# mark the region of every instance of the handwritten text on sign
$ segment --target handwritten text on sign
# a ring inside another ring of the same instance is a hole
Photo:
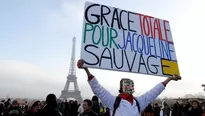
[[[110,7],[103,5],[86,2],[84,15],[83,34],[81,53],[81,58],[85,60],[85,67],[100,68],[102,69],[115,70],[130,72],[146,74],[164,76],[168,75],[179,74],[179,71],[173,42],[171,33],[168,21],[141,14],[119,9],[118,8]]]

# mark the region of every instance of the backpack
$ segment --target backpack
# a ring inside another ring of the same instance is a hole
[[[113,113],[112,116],[114,116],[115,113],[117,108],[119,107],[120,103],[122,98],[119,96],[117,96],[115,100]],[[137,99],[134,98],[134,99],[136,103],[137,109],[138,107],[138,111],[140,114],[140,110],[139,101],[138,103]]]

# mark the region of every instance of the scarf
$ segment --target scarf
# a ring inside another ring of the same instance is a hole
[[[132,104],[133,104],[134,97],[132,96],[134,95],[130,95],[125,93],[121,93],[119,96],[123,99],[126,100]]]

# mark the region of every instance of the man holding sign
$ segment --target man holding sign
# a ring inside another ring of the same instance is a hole
[[[88,80],[92,90],[111,111],[113,116],[138,116],[146,106],[150,103],[164,90],[167,83],[173,80],[177,81],[181,79],[180,75],[176,53],[169,23],[169,21],[146,15],[125,10],[96,3],[86,2],[85,5],[83,25],[83,35],[81,47],[81,53],[80,58],[82,59],[78,61],[78,68],[84,68],[88,76]],[[172,76],[163,82],[158,84],[152,89],[148,92],[141,96],[137,98],[133,97],[134,87],[134,83],[132,80],[125,78],[120,81],[120,93],[118,97],[113,96],[99,84],[96,78],[89,72],[88,68],[94,68],[127,72],[138,73],[150,75],[161,76],[167,77],[168,76]],[[174,76],[171,75],[177,74]]]
[[[77,64],[78,68],[83,68],[87,74],[88,78],[88,81],[94,94],[100,98],[103,104],[105,104],[112,112],[112,116],[139,116],[142,111],[148,104],[152,103],[152,101],[156,99],[159,94],[164,90],[166,85],[172,80],[176,81],[181,80],[181,77],[177,75],[168,78],[164,81],[158,84],[153,88],[149,91],[147,92],[143,95],[139,97],[135,97],[132,95],[134,91],[134,83],[132,80],[128,79],[122,79],[120,82],[120,89],[119,91],[120,93],[118,97],[116,97],[112,95],[98,83],[97,79],[92,75],[88,69],[88,68],[83,67],[84,63],[84,59],[80,59]]]

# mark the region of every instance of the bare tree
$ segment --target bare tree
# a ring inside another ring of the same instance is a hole
[[[187,94],[182,98],[196,98],[196,96],[192,94]]]
[[[194,97],[198,98],[205,99],[205,94],[201,92],[198,93],[194,95],[196,96]]]

